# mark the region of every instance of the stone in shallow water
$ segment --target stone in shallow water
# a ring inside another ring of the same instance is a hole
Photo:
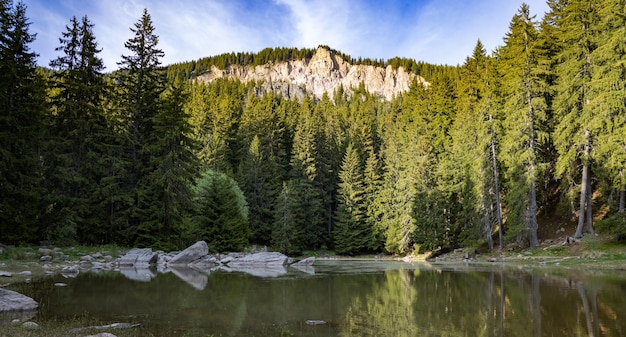
[[[250,254],[239,258],[235,258],[227,263],[231,267],[237,266],[258,265],[269,265],[282,266],[287,263],[288,257],[282,253],[274,252],[262,252],[258,253]]]
[[[171,259],[168,263],[168,265],[186,265],[193,262],[198,260],[207,255],[209,252],[207,243],[204,241],[199,241],[178,254]]]
[[[149,248],[145,248],[141,249],[140,248],[136,248],[129,251],[123,256],[118,260],[120,266],[133,266],[142,268],[146,268],[151,265],[156,264],[158,257],[158,253],[154,252]]]
[[[13,291],[0,288],[0,312],[11,311],[22,311],[33,310],[37,308],[38,306],[37,302],[31,298],[21,294]]]

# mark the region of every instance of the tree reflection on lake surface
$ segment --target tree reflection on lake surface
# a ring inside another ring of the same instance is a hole
[[[396,336],[626,336],[626,275],[617,273],[603,275],[560,269],[557,274],[547,269],[531,272],[498,266],[479,268],[462,265],[454,267],[379,261],[317,261],[315,267],[303,271],[288,267],[278,273],[262,273],[252,270],[199,272],[180,270],[154,274],[146,281],[133,280],[118,272],[96,273],[82,273],[74,279],[51,277],[34,282],[23,291],[41,304],[35,321],[72,319],[76,317],[86,317],[105,324],[120,322],[140,323],[144,326],[135,331],[136,335],[153,336]],[[54,282],[66,282],[68,287],[55,287]]]

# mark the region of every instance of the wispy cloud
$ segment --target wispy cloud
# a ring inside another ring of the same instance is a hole
[[[165,53],[164,64],[187,61],[228,52],[248,51],[255,52],[267,47],[304,47],[311,48],[324,44],[355,57],[384,58],[399,56],[435,63],[460,64],[471,51],[479,37],[489,51],[501,44],[511,18],[521,5],[522,0],[361,0],[262,0],[258,1],[238,0],[181,0],[175,1],[125,0],[25,0],[28,16],[32,22],[31,31],[39,34],[31,49],[40,54],[39,63],[45,65],[59,54],[53,50],[58,44],[58,39],[72,16],[80,17],[87,15],[95,25],[94,32],[102,51],[100,55],[104,60],[108,70],[115,70],[122,54],[128,54],[123,45],[132,35],[130,29],[139,19],[144,8],[148,9],[160,39],[160,47]],[[525,0],[540,19],[547,7],[543,0]]]

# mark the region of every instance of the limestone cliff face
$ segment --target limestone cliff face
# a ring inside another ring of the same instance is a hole
[[[320,99],[325,91],[332,97],[333,93],[341,84],[346,92],[351,93],[351,88],[356,88],[363,82],[366,89],[382,98],[389,100],[395,95],[408,91],[409,86],[414,79],[426,84],[424,79],[412,73],[408,73],[401,67],[394,71],[390,65],[385,68],[365,65],[352,65],[325,48],[319,47],[310,60],[300,60],[254,66],[242,66],[232,65],[223,70],[213,66],[210,71],[198,77],[199,80],[208,82],[221,78],[227,78],[238,79],[243,82],[253,81],[260,82],[263,90],[272,90],[281,93],[285,96],[302,98],[306,90]]]

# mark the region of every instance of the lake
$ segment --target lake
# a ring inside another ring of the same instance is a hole
[[[502,265],[435,265],[387,261],[351,261],[317,260],[315,266],[300,270],[290,267],[269,270],[213,271],[207,274],[183,269],[162,273],[151,270],[134,270],[80,273],[76,278],[64,278],[60,275],[47,277],[19,287],[20,291],[32,297],[41,304],[34,321],[61,320],[87,317],[103,324],[126,322],[143,324],[132,333],[141,336],[510,336],[626,336],[626,272],[587,272],[575,269],[539,267],[529,271],[526,267],[506,267]],[[54,286],[61,281],[68,286]]]

